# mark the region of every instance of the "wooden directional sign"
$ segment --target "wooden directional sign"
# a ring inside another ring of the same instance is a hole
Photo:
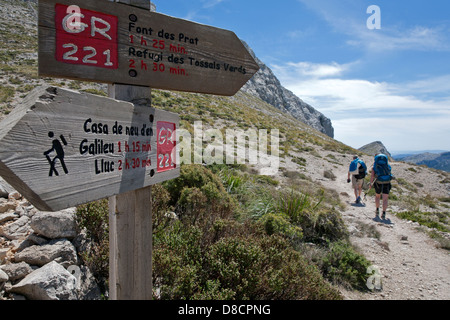
[[[41,87],[32,91],[10,115],[0,123],[0,175],[40,210],[55,211],[129,191],[135,190],[180,176],[177,162],[175,131],[179,124],[179,117],[172,113],[148,107],[138,107],[130,103],[84,93],[80,93],[55,87]]]
[[[104,0],[39,0],[39,74],[43,76],[52,76],[101,82],[137,85],[163,89],[223,95],[233,95],[258,71],[259,67],[237,36],[232,32],[183,20],[124,4],[111,2]]]

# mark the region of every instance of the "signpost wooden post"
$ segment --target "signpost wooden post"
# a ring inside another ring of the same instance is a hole
[[[259,70],[258,65],[233,32],[170,17],[150,11],[150,2],[146,0],[95,1],[87,0],[39,0],[39,75],[109,83],[109,98],[49,86],[37,88],[0,124],[0,175],[40,210],[56,211],[109,196],[110,250],[110,299],[152,299],[152,228],[151,185],[179,177],[176,148],[176,130],[179,126],[179,117],[172,113],[151,108],[151,88],[174,90],[222,95],[233,95]]]
[[[153,288],[152,277],[152,251],[153,247],[152,230],[152,215],[151,186],[109,198],[109,226],[110,230],[109,239],[110,250],[109,255],[109,295],[111,300],[151,300]],[[151,88],[145,87],[115,84],[108,87],[108,95],[113,98],[132,102],[136,99],[148,107],[151,107]],[[150,1],[146,0],[126,0],[142,8],[151,10]]]
[[[110,248],[109,259],[109,296],[111,300],[152,300],[152,215],[151,186],[137,190],[119,194],[109,199],[109,244]],[[110,85],[108,89],[110,97],[131,102],[135,100],[143,102],[149,108],[151,101],[151,89],[147,87],[142,87],[123,85]]]

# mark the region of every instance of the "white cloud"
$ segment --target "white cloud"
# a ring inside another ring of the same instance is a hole
[[[392,88],[397,92],[405,94],[439,94],[443,93],[448,94],[450,91],[450,75],[443,75],[441,76],[429,77],[400,84],[396,86],[393,85]]]
[[[429,100],[425,101],[416,97],[416,93],[439,92],[443,89],[450,88],[450,75],[399,84],[384,82],[377,82],[360,79],[341,79],[354,63],[344,64],[344,65],[333,62],[329,64],[318,64],[307,62],[290,63],[283,65],[276,65],[271,68],[286,88],[292,91],[307,102],[311,100],[324,102],[318,107],[322,110],[337,111],[347,111],[363,109],[386,110],[423,110],[426,105],[428,113],[441,112],[447,106],[450,99],[450,92],[444,101]]]
[[[409,29],[399,30],[393,27],[384,27],[380,30],[373,31],[363,28],[350,28],[351,31],[347,33],[354,38],[347,41],[347,44],[357,47],[363,47],[372,52],[397,51],[404,50],[427,51],[450,51],[450,45],[447,34],[445,32],[441,27],[436,28],[432,28],[421,26],[416,26]]]
[[[338,76],[344,72],[347,67],[344,65],[340,65],[334,62],[330,64],[317,64],[306,62],[299,62],[297,63],[289,63],[286,65],[292,69],[290,70],[296,70],[300,75],[305,76],[316,78],[320,78]]]
[[[199,7],[194,6],[192,10],[189,10],[185,16],[182,18],[186,20],[199,22],[204,21],[211,21],[212,19],[210,15],[204,14],[202,9],[209,9],[214,7],[227,0],[202,0],[203,6]]]
[[[446,137],[450,136],[449,117],[415,118],[406,117],[386,118],[363,118],[351,118],[338,120],[333,122],[336,134],[336,139],[355,148],[359,148],[364,145],[376,141],[382,141],[385,146],[391,151],[440,149],[450,150],[450,146]]]
[[[437,23],[434,27],[418,25],[405,26],[385,23],[383,19],[383,7],[381,7],[381,29],[377,30],[368,30],[365,18],[371,17],[362,12],[359,1],[310,0],[298,0],[320,16],[334,31],[348,36],[349,38],[346,43],[352,47],[361,48],[374,53],[404,50],[429,51],[450,51],[450,40],[448,30],[449,26],[447,21]]]
[[[210,8],[215,6],[219,4],[225,0],[205,0],[201,2],[205,3],[203,4],[203,8]]]
[[[365,110],[369,113],[373,113],[382,111],[389,114],[401,112],[421,112],[426,109],[427,114],[432,114],[441,113],[444,108],[449,106],[447,103],[450,98],[446,101],[441,102],[432,100],[424,101],[412,95],[402,95],[395,92],[398,85],[392,85],[388,83],[372,82],[365,80],[354,79],[350,80],[340,79],[308,79],[285,85],[285,86],[307,102],[313,100],[318,104],[317,107],[323,112],[331,116],[354,110]]]
[[[440,99],[422,99],[414,93],[422,91],[432,91],[432,85],[449,79],[450,75],[436,78],[425,79],[404,84],[395,84],[384,82],[375,82],[359,79],[343,79],[338,77],[343,76],[352,64],[342,65],[336,63],[324,64],[316,64],[309,62],[289,63],[284,66],[278,65],[273,68],[283,85],[306,102],[309,103],[332,120],[335,129],[336,139],[357,148],[367,143],[379,140],[390,144],[399,151],[404,143],[408,149],[428,149],[432,148],[441,149],[446,148],[450,150],[450,143],[448,139],[450,135],[450,91],[446,91],[446,95]],[[440,86],[447,88],[448,82]]]

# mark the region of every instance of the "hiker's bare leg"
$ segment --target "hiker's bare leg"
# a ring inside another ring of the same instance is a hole
[[[385,194],[383,194],[383,212],[386,212],[388,205],[388,199],[389,195]]]
[[[379,208],[380,206],[380,202],[381,194],[376,194],[375,200],[376,208]]]

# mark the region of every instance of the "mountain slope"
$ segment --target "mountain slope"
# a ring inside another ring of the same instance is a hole
[[[391,157],[391,155],[387,149],[383,144],[381,141],[377,141],[368,144],[358,149],[359,150],[369,155],[374,156],[378,153],[382,153],[388,156],[389,157]]]
[[[450,172],[450,152],[445,152],[440,154],[432,153],[425,153],[403,157],[399,160],[420,165],[425,165],[432,168],[445,171]]]
[[[271,69],[266,66],[261,60],[257,58],[249,46],[244,42],[243,42],[260,67],[260,70],[254,76],[241,90],[253,95],[283,111],[292,115],[297,119],[309,125],[315,129],[333,138],[334,136],[334,129],[331,120],[308,104],[303,101],[291,92],[282,86],[280,82],[274,74]]]

